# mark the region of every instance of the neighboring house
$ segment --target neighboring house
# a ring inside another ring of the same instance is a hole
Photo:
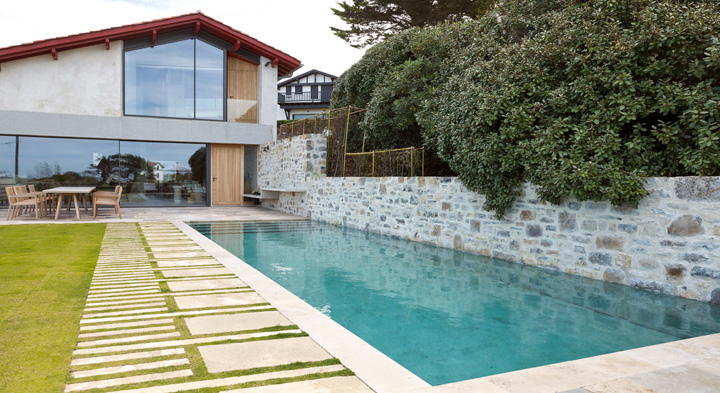
[[[312,116],[326,112],[329,106],[332,93],[337,77],[333,75],[313,69],[300,75],[281,81],[278,85],[278,102],[280,109],[278,113],[278,120],[294,120]]]
[[[125,206],[202,205],[242,204],[250,199],[243,197],[257,188],[257,146],[273,141],[276,135],[277,98],[276,89],[278,78],[289,76],[302,65],[299,60],[201,13],[185,15],[19,45],[0,49],[0,185],[33,183],[41,187],[63,185],[124,186]]]

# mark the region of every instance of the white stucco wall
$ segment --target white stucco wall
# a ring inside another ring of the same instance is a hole
[[[278,68],[270,65],[266,66],[264,65],[271,60],[261,56],[259,70],[260,68],[259,76],[260,80],[259,87],[260,91],[259,96],[259,124],[264,125],[271,125],[273,130],[273,140],[275,139],[277,131],[277,108],[278,108],[276,87],[278,78],[277,72]]]
[[[316,115],[328,112],[328,108],[315,108],[311,109],[293,109],[291,110],[290,119],[294,121],[293,116],[298,115]]]
[[[112,42],[108,51],[104,44],[59,52],[57,61],[49,54],[3,63],[0,70],[0,110],[107,116],[122,116],[122,42]]]

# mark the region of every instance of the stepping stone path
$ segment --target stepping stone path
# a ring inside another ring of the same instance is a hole
[[[65,392],[108,392],[165,393],[189,391],[216,392],[373,392],[362,381],[209,254],[169,222],[108,223],[84,312]]]

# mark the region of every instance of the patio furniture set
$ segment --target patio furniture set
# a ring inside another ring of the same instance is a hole
[[[103,191],[95,191],[96,187],[57,187],[37,192],[34,185],[20,185],[5,187],[9,205],[6,220],[19,217],[24,214],[34,214],[36,220],[44,217],[54,212],[56,221],[62,209],[62,201],[66,196],[66,211],[70,213],[71,199],[75,209],[76,218],[80,220],[80,213],[78,195],[80,195],[83,203],[84,210],[88,211],[86,196],[92,193],[93,220],[97,215],[98,206],[112,206],[120,218],[122,218],[119,202],[122,192],[122,186],[116,186],[115,192]]]

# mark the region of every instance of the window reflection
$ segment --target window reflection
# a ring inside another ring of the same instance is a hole
[[[18,160],[18,182],[23,183],[35,184],[37,188],[42,189],[52,188],[63,185],[70,186],[99,186],[111,182],[116,163],[109,159],[118,152],[118,142],[109,140],[93,140],[33,137],[19,137]]]
[[[200,40],[192,39],[129,51],[125,52],[125,113],[131,115],[218,120],[223,120],[224,102],[224,51]]]
[[[196,103],[196,118],[200,119],[219,120],[223,120],[223,113],[224,109],[223,104],[223,88],[224,82],[223,73],[224,51],[197,39],[196,41],[196,91],[195,95]]]
[[[187,40],[125,52],[125,86],[126,114],[136,115],[183,118],[194,118],[194,40]]]
[[[193,144],[121,141],[120,145],[121,157],[120,165],[129,204],[139,206],[206,205],[206,146],[201,144]]]
[[[0,186],[15,184],[33,184],[40,190],[61,186],[91,186],[103,190],[113,190],[116,185],[122,185],[124,190],[121,202],[123,206],[159,206],[206,205],[206,145],[200,144],[150,142],[130,142],[126,141],[31,137],[18,137],[17,169],[15,165],[15,136],[0,136]],[[0,196],[0,205],[8,204],[3,187]]]
[[[257,181],[257,170],[258,164],[257,159],[258,147],[248,145],[243,148],[245,149],[244,154],[244,193],[254,193],[259,192]]]
[[[0,206],[7,206],[8,202],[4,187],[10,186],[16,184],[15,175],[15,164],[16,142],[16,136],[0,136]]]

